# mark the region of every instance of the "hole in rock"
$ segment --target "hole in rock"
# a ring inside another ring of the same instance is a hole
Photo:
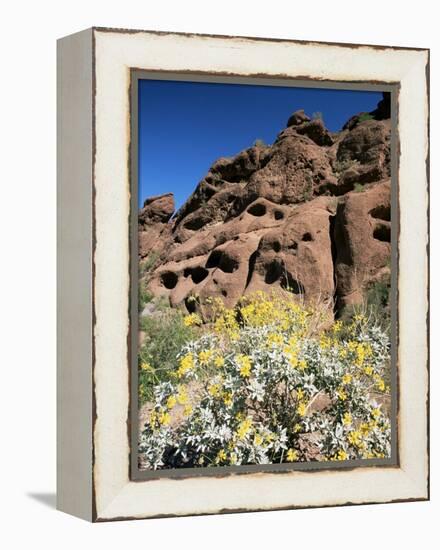
[[[391,217],[390,206],[380,205],[370,210],[370,215],[377,219],[380,219],[384,221],[390,221]]]
[[[221,250],[214,250],[210,254],[206,263],[206,267],[209,268],[215,268],[219,266],[221,259],[223,254]]]
[[[231,273],[238,269],[239,265],[238,261],[234,259],[227,254],[223,252],[220,263],[218,267],[224,272],[229,273]]]
[[[226,290],[222,289],[221,292],[221,294],[225,297],[227,297],[228,294]]]
[[[265,283],[270,285],[271,284],[275,283],[281,276],[282,272],[282,267],[280,263],[274,260],[266,267],[265,282]]]
[[[209,271],[201,266],[197,266],[197,267],[191,269],[191,275],[192,281],[196,284],[197,284],[201,282],[206,278],[209,273]]]
[[[239,265],[238,261],[230,257],[225,251],[219,250],[214,250],[210,255],[206,263],[206,268],[218,268],[224,272],[231,273],[238,269]]]
[[[281,276],[280,286],[285,290],[294,293],[292,294],[297,294],[304,295],[304,288],[302,284],[292,277],[290,273],[284,271]]]
[[[247,212],[252,215],[257,217],[264,216],[266,213],[266,207],[264,204],[260,203],[255,203],[248,208]]]
[[[191,296],[187,296],[189,297],[186,297],[184,302],[185,304],[186,310],[187,308],[188,313],[195,313],[196,311],[196,302]]]
[[[193,218],[185,222],[184,225],[185,228],[191,230],[198,230],[205,226],[206,222],[200,217],[196,217],[198,218]]]
[[[380,224],[375,227],[373,234],[373,237],[378,240],[383,242],[387,242],[390,243],[391,241],[391,231],[389,226],[384,224]]]
[[[166,272],[161,275],[161,280],[164,286],[168,289],[172,289],[176,287],[178,280],[178,276],[173,272]]]
[[[278,253],[279,252],[281,251],[281,246],[280,242],[276,241],[275,240],[272,244],[272,247],[274,251]]]
[[[274,216],[275,220],[280,220],[284,218],[284,213],[280,211],[276,210],[274,213]]]
[[[302,237],[302,241],[312,241],[313,239],[311,233],[307,232],[305,233],[304,233]]]

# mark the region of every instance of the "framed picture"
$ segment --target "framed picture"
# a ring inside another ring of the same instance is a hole
[[[58,43],[58,230],[58,509],[94,521],[422,500],[429,499],[428,226],[428,90],[429,50],[282,40],[178,34],[93,28],[62,39]]]

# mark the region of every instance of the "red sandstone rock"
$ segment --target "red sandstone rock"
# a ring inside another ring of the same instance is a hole
[[[172,193],[148,199],[139,214],[139,257],[152,265],[145,280],[150,291],[157,296],[167,296],[173,306],[186,307],[190,312],[208,297],[221,296],[228,306],[233,306],[242,295],[257,290],[279,289],[329,304],[335,299],[338,307],[361,302],[367,286],[389,272],[390,246],[390,135],[389,106],[387,96],[365,121],[359,114],[349,120],[340,133],[328,133],[321,120],[312,120],[302,111],[295,112],[272,146],[256,145],[231,158],[218,159],[173,219],[174,203]],[[195,303],[191,296],[200,297]]]

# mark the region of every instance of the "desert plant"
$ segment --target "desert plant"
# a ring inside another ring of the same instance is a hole
[[[144,340],[139,350],[138,357],[139,396],[142,403],[152,398],[154,386],[173,377],[176,357],[184,345],[195,336],[195,323],[188,322],[181,311],[165,306],[161,299],[155,301],[156,311],[151,315],[140,319],[140,328],[144,335]]]
[[[138,311],[141,313],[147,303],[151,302],[153,298],[153,294],[148,290],[146,286],[146,282],[141,280],[139,283],[138,300]]]
[[[386,332],[359,314],[347,326],[337,320],[329,330],[316,329],[320,313],[285,294],[258,292],[254,295],[243,298],[236,308],[228,309],[217,299],[211,305],[214,315],[212,324],[203,328],[199,337],[188,341],[177,353],[167,381],[155,385],[151,414],[142,434],[139,451],[149,468],[187,467],[291,462],[310,460],[303,443],[313,435],[317,453],[314,460],[337,460],[388,457],[390,453],[390,424],[387,414],[372,396],[372,392],[388,392],[383,377],[389,358],[389,340]],[[189,397],[189,387],[197,387],[196,398]],[[185,322],[190,325],[197,324],[199,319],[192,317]],[[183,420],[176,422],[176,409]]]
[[[147,274],[152,270],[160,256],[160,253],[156,251],[151,251],[148,255],[140,264],[140,276],[143,276]]]
[[[368,120],[374,120],[374,116],[369,113],[361,113],[358,118],[358,122],[362,122]]]
[[[305,183],[301,199],[302,202],[309,201],[313,196],[313,178],[310,173],[306,172],[304,175]]]
[[[357,164],[357,161],[352,159],[346,159],[338,160],[338,159],[333,162],[333,167],[334,171],[338,174],[340,174],[344,172],[353,166]]]

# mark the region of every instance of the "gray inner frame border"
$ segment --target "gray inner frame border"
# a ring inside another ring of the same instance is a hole
[[[130,135],[129,156],[130,208],[130,262],[129,318],[130,322],[128,338],[129,386],[128,434],[130,451],[129,470],[129,478],[133,481],[150,481],[160,479],[182,479],[196,477],[221,477],[262,472],[284,474],[294,471],[320,472],[327,470],[350,470],[362,467],[399,467],[398,436],[399,417],[398,370],[398,344],[399,340],[398,319],[398,305],[399,301],[398,286],[400,217],[398,177],[399,159],[398,108],[399,82],[337,81],[288,77],[284,76],[274,77],[264,75],[246,76],[230,74],[160,71],[130,68],[129,106]],[[138,82],[144,80],[156,80],[273,86],[389,92],[391,96],[391,382],[391,457],[386,459],[363,459],[329,462],[308,462],[256,465],[227,466],[154,470],[139,470],[138,463],[139,404],[138,396],[138,181]]]

